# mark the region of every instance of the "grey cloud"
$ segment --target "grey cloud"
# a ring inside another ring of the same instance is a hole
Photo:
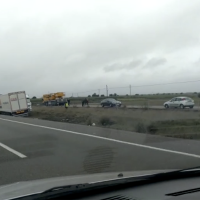
[[[14,80],[8,82],[5,86],[1,88],[1,93],[5,93],[24,89],[32,95],[40,95],[47,92],[62,91],[69,92],[96,89],[112,78],[112,88],[119,84],[119,77],[123,72],[126,77],[127,84],[131,82],[132,78],[146,82],[140,84],[146,84],[160,81],[151,79],[152,70],[145,70],[155,68],[159,75],[162,74],[161,81],[167,81],[169,76],[176,81],[175,72],[184,71],[180,68],[184,65],[187,68],[195,65],[191,61],[199,58],[200,45],[199,38],[200,26],[198,26],[200,15],[199,10],[200,4],[200,0],[179,0],[175,1],[171,0],[155,1],[143,0],[139,1],[127,0],[126,5],[121,1],[111,0],[108,2],[103,0],[101,1],[74,2],[60,1],[58,4],[53,1],[42,1],[36,0],[31,2],[20,0],[20,3],[13,1],[13,3],[2,3],[0,8],[1,16],[7,16],[0,21],[1,28],[0,37],[1,48],[0,49],[0,63],[1,81]],[[160,73],[168,64],[174,66],[174,72]],[[180,77],[184,80],[188,79],[188,72],[183,72]],[[197,71],[190,70],[190,79],[196,76]],[[115,72],[116,76],[112,74],[107,72]],[[69,82],[71,87],[67,87]],[[101,78],[106,77],[105,81]],[[140,78],[136,79],[139,74]],[[131,76],[126,75],[131,73]],[[87,84],[93,81],[92,84]]]
[[[122,67],[119,63],[115,63],[110,65],[109,65],[104,68],[104,71],[107,72],[116,71],[122,69],[123,69],[123,65]]]
[[[200,57],[198,60],[194,62],[194,66],[199,68],[200,66]]]
[[[163,65],[167,63],[167,60],[164,58],[153,58],[149,60],[143,67],[144,68],[153,68]]]
[[[107,72],[109,72],[121,70],[132,70],[136,68],[153,68],[164,65],[168,62],[167,61],[165,58],[153,58],[149,59],[146,63],[145,61],[146,59],[142,60],[144,61],[137,59],[139,60],[134,60],[128,63],[120,63],[120,62],[109,65],[105,67],[104,66],[104,71]]]
[[[128,63],[116,63],[109,65],[105,67],[104,66],[104,71],[107,72],[115,71],[120,70],[131,70],[141,65],[142,63],[142,61],[140,60],[134,60]]]

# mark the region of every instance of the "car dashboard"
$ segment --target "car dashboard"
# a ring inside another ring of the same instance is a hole
[[[77,196],[72,196],[68,199],[92,200],[187,200],[200,199],[200,177],[192,177],[194,178],[189,178],[159,182],[136,186],[130,186],[126,188],[120,188],[109,190],[103,190],[96,192],[95,191],[86,193],[84,194],[80,194]],[[60,199],[64,199],[66,198],[62,198]]]

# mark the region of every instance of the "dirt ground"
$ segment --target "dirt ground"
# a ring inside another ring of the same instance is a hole
[[[155,134],[172,137],[188,138],[193,139],[200,139],[200,112],[191,110],[180,110],[176,109],[172,110],[153,110],[117,108],[94,108],[86,107],[82,108],[70,107],[67,110],[63,107],[54,107],[34,106],[30,117],[35,118],[71,123],[78,124],[89,125],[93,125],[97,126],[130,131],[144,133]]]

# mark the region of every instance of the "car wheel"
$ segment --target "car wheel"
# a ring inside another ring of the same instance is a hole
[[[102,107],[104,107],[104,104],[101,104]]]
[[[193,106],[190,106],[190,109],[193,109]]]
[[[184,105],[182,103],[180,106],[181,109],[184,109]]]
[[[111,104],[108,106],[112,107],[112,104]]]
[[[168,109],[169,107],[169,105],[167,104],[165,104],[165,108]]]

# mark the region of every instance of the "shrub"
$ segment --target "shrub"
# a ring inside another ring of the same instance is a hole
[[[89,118],[86,123],[89,127],[90,126],[92,125],[92,122],[90,118]]]
[[[147,132],[151,134],[155,134],[158,130],[158,128],[153,124],[151,124],[147,126]]]
[[[135,125],[135,131],[141,133],[146,133],[147,131],[146,126],[143,124],[145,123],[139,122]]]
[[[110,117],[104,116],[100,118],[100,124],[104,126],[111,125],[113,124],[113,121],[109,118]]]

